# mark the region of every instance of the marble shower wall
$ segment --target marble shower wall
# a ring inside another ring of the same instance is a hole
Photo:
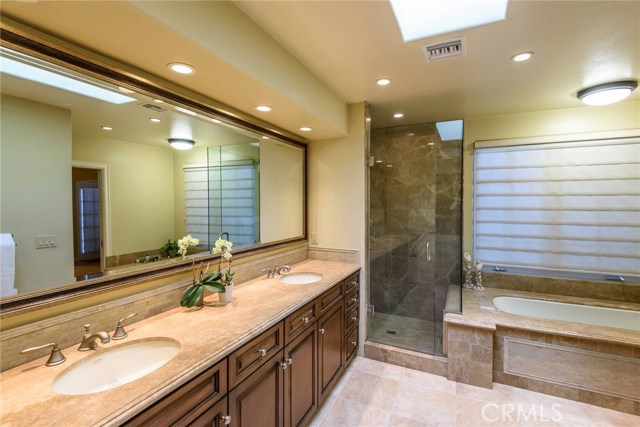
[[[460,283],[461,221],[461,207],[462,141],[441,141],[437,133],[435,123],[371,130],[371,154],[375,160],[374,166],[370,167],[370,303],[375,305],[375,311],[439,322],[441,325],[448,285]],[[427,262],[427,243],[430,243],[431,262]]]

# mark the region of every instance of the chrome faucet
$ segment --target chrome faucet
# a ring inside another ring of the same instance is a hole
[[[291,262],[291,260],[290,260],[286,262],[285,265],[279,268],[277,268],[277,264],[275,270],[276,274],[280,275],[283,273],[289,273],[291,270],[291,266],[289,265]]]
[[[101,331],[93,333],[90,332],[91,323],[84,325],[85,331],[82,342],[78,348],[78,351],[86,351],[91,350],[97,348],[98,345],[95,341],[99,338],[103,344],[109,343],[110,339],[109,334],[105,331]]]

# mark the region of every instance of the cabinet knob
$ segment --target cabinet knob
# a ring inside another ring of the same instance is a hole
[[[302,320],[303,323],[306,324],[309,322],[309,318],[307,317],[303,317]]]
[[[352,298],[351,297],[351,301],[355,303],[358,302],[358,298],[354,298],[356,297]]]
[[[231,421],[231,416],[229,415],[221,415],[220,418],[223,421],[224,425],[229,425]]]
[[[320,328],[319,330],[320,334],[324,334],[325,333],[325,329],[324,328]]]
[[[351,320],[355,322],[356,321],[359,319],[356,317],[352,317]]]
[[[351,343],[355,348],[357,346],[357,342],[356,341],[352,341]]]
[[[288,366],[290,366],[292,363],[292,358],[287,358],[289,359],[286,359],[281,362],[280,363],[281,368],[284,370],[286,370]]]
[[[354,286],[357,284],[357,281],[356,282],[355,280],[349,283]]]
[[[262,358],[263,357],[266,355],[267,351],[263,348],[262,348],[258,350],[258,352]]]

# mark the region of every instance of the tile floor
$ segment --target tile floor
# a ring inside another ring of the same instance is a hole
[[[384,426],[415,427],[429,426],[438,427],[527,427],[531,426],[608,427],[640,427],[640,417],[495,383],[493,389],[489,390],[450,381],[443,377],[363,358],[357,356],[321,410],[311,423],[311,427],[380,427]]]
[[[442,325],[432,321],[427,321],[409,317],[378,312],[368,317],[370,322],[368,339],[374,342],[398,347],[414,351],[431,354],[442,354]]]

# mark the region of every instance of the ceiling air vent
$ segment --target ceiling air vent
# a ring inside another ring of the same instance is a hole
[[[466,37],[460,37],[448,41],[437,43],[423,45],[423,50],[427,61],[432,61],[448,57],[466,55]]]
[[[152,110],[156,112],[160,112],[165,111],[165,110],[155,105],[148,103],[146,104],[141,104],[142,107]]]

